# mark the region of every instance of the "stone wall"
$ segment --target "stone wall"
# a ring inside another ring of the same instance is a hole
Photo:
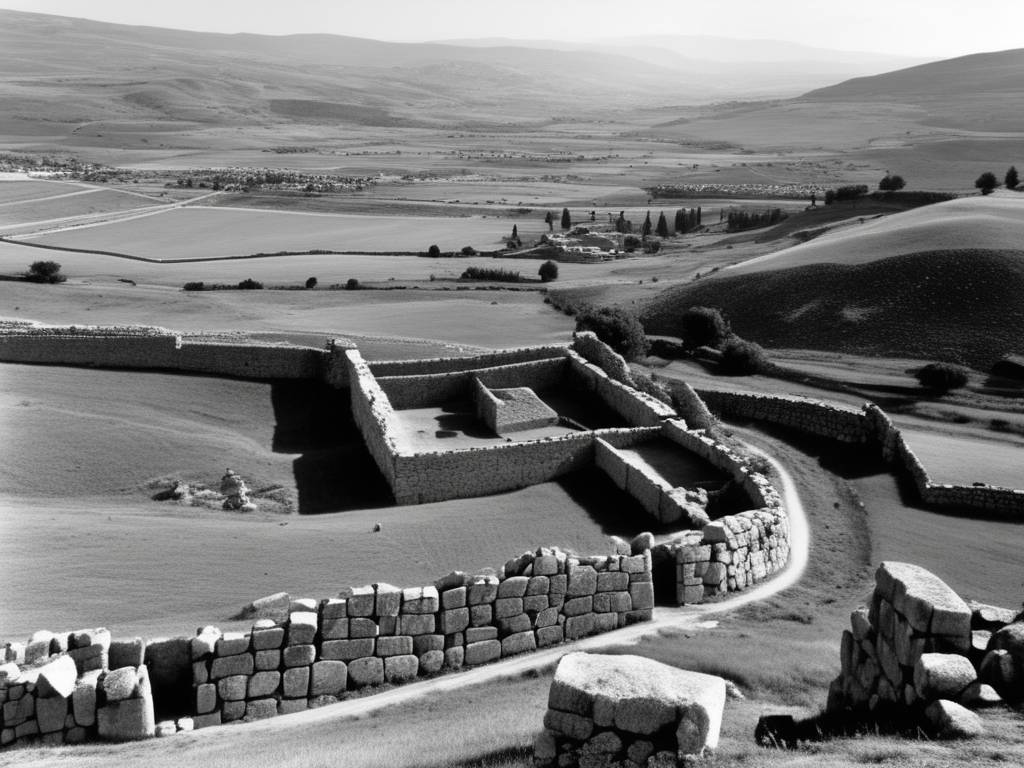
[[[663,420],[676,417],[675,411],[670,406],[611,377],[600,367],[587,361],[575,352],[569,352],[568,356],[569,376],[585,389],[592,392],[606,404],[626,420],[631,426],[650,426],[660,424]]]
[[[801,397],[769,395],[745,392],[729,392],[701,389],[696,392],[712,411],[724,417],[765,421],[812,434],[844,442],[865,443],[869,437],[862,411]]]
[[[194,637],[159,641],[160,652],[152,655],[143,640],[112,641],[106,629],[59,634],[37,632],[27,645],[8,643],[0,660],[0,739],[4,746],[40,735],[49,745],[99,739],[131,740],[245,719],[257,719],[331,703],[357,690],[389,683],[397,684],[466,666],[471,667],[651,619],[654,600],[650,553],[578,556],[544,546],[510,560],[496,573],[471,576],[456,571],[428,586],[400,589],[383,583],[342,590],[336,598],[320,600],[283,598],[283,604],[271,611],[279,617],[258,619],[249,632],[223,632],[213,627],[200,628]],[[184,694],[190,713],[174,722],[154,723],[154,705],[159,711],[164,697],[180,700]],[[144,658],[161,667],[165,685],[153,691]]]
[[[390,402],[360,354],[357,350],[346,350],[344,354],[348,370],[347,376],[350,386],[352,415],[366,446],[378,467],[394,490],[395,484],[395,459],[398,449],[394,437],[398,432],[397,420]]]
[[[393,408],[400,410],[435,406],[458,398],[471,397],[474,377],[489,388],[529,387],[539,391],[555,387],[562,382],[566,373],[566,361],[564,356],[458,372],[396,376],[377,376],[378,383],[391,402]]]
[[[564,356],[567,348],[563,346],[544,346],[505,350],[466,357],[439,358],[392,361],[373,361],[369,363],[371,371],[378,377],[432,374],[465,371]]]

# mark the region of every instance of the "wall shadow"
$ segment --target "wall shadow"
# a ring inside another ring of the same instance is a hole
[[[300,454],[292,464],[298,495],[298,510],[300,514],[312,514],[388,506],[394,503],[390,487],[368,451],[352,416],[348,393],[318,381],[308,380],[284,380],[271,383],[271,398],[276,422],[271,450],[279,453]]]
[[[655,534],[677,532],[679,525],[665,525],[649,515],[637,501],[614,484],[605,473],[593,464],[555,479],[562,490],[600,526],[602,533],[629,539],[641,532],[649,531]]]

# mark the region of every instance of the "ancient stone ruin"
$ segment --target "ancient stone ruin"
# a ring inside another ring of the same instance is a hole
[[[535,764],[541,768],[580,766],[676,766],[717,747],[726,695],[725,681],[719,677],[681,670],[640,656],[578,653],[567,654],[560,661],[550,689],[543,730],[534,743]]]
[[[220,483],[220,491],[225,497],[223,504],[223,509],[249,512],[255,511],[256,507],[249,498],[249,490],[243,479],[228,467]]]

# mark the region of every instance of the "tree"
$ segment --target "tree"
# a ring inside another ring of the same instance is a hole
[[[577,315],[576,331],[592,331],[604,342],[617,352],[627,359],[636,359],[647,354],[648,343],[642,326],[636,316],[621,308],[616,307],[595,309],[588,309]]]
[[[563,208],[561,216],[561,228],[566,231],[572,227],[570,214],[568,208]]]
[[[642,226],[641,235],[644,238],[648,237],[651,233],[652,229],[652,225],[650,216],[650,212],[648,211],[644,222]]]
[[[915,376],[923,387],[942,393],[963,387],[969,382],[969,370],[962,366],[950,363],[937,362],[929,364],[916,371]]]
[[[718,347],[731,333],[728,321],[724,318],[718,309],[698,306],[694,306],[685,311],[681,316],[680,334],[682,338],[684,349],[695,349],[702,346]]]
[[[549,232],[553,230],[553,224],[554,218],[551,212],[549,210],[545,216],[544,222],[549,226]]]
[[[541,265],[538,273],[543,282],[550,282],[557,279],[559,271],[558,264],[553,261],[548,260]]]
[[[983,195],[989,195],[998,185],[998,181],[995,175],[991,172],[985,172],[976,179],[974,186],[979,189]]]
[[[517,242],[520,242],[518,234],[517,225],[514,224],[510,240]]]
[[[441,255],[441,253],[438,245],[434,244],[428,247],[428,257],[433,258],[439,258]]]
[[[53,284],[63,282],[66,278],[61,273],[61,264],[54,261],[36,261],[31,264],[26,278],[31,282],[46,283]]]
[[[658,236],[663,238],[668,237],[669,234],[667,221],[664,212],[661,212],[656,226],[656,232]]]
[[[355,278],[350,278],[346,281],[345,290],[359,290],[360,286],[359,280]]]
[[[749,375],[762,372],[770,366],[764,351],[758,344],[736,337],[732,337],[727,341],[722,349],[722,356],[719,363],[719,370],[726,375]]]
[[[307,290],[311,290],[315,288],[318,282],[317,277],[309,277],[305,283],[305,287]]]
[[[900,175],[892,175],[887,173],[887,174],[879,183],[879,189],[883,191],[897,191],[905,187],[905,180]]]
[[[1004,185],[1009,189],[1016,189],[1019,183],[1019,178],[1017,169],[1012,165],[1007,171],[1004,180]]]

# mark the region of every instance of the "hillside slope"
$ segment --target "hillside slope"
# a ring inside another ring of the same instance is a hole
[[[818,349],[879,356],[899,356],[960,361],[985,371],[1004,353],[1024,351],[1024,250],[952,250],[913,253],[860,264],[822,264],[715,278],[665,290],[645,307],[640,316],[648,334],[678,334],[680,314],[694,305],[719,307],[728,318],[735,332],[768,347]]]
[[[850,223],[805,243],[752,259],[729,268],[727,274],[743,274],[823,263],[848,265],[861,264],[889,257],[917,252],[961,249],[1004,250],[1019,249],[1024,243],[1024,195],[1009,192],[1006,196],[978,197],[959,199],[858,222],[856,208],[849,208]]]

